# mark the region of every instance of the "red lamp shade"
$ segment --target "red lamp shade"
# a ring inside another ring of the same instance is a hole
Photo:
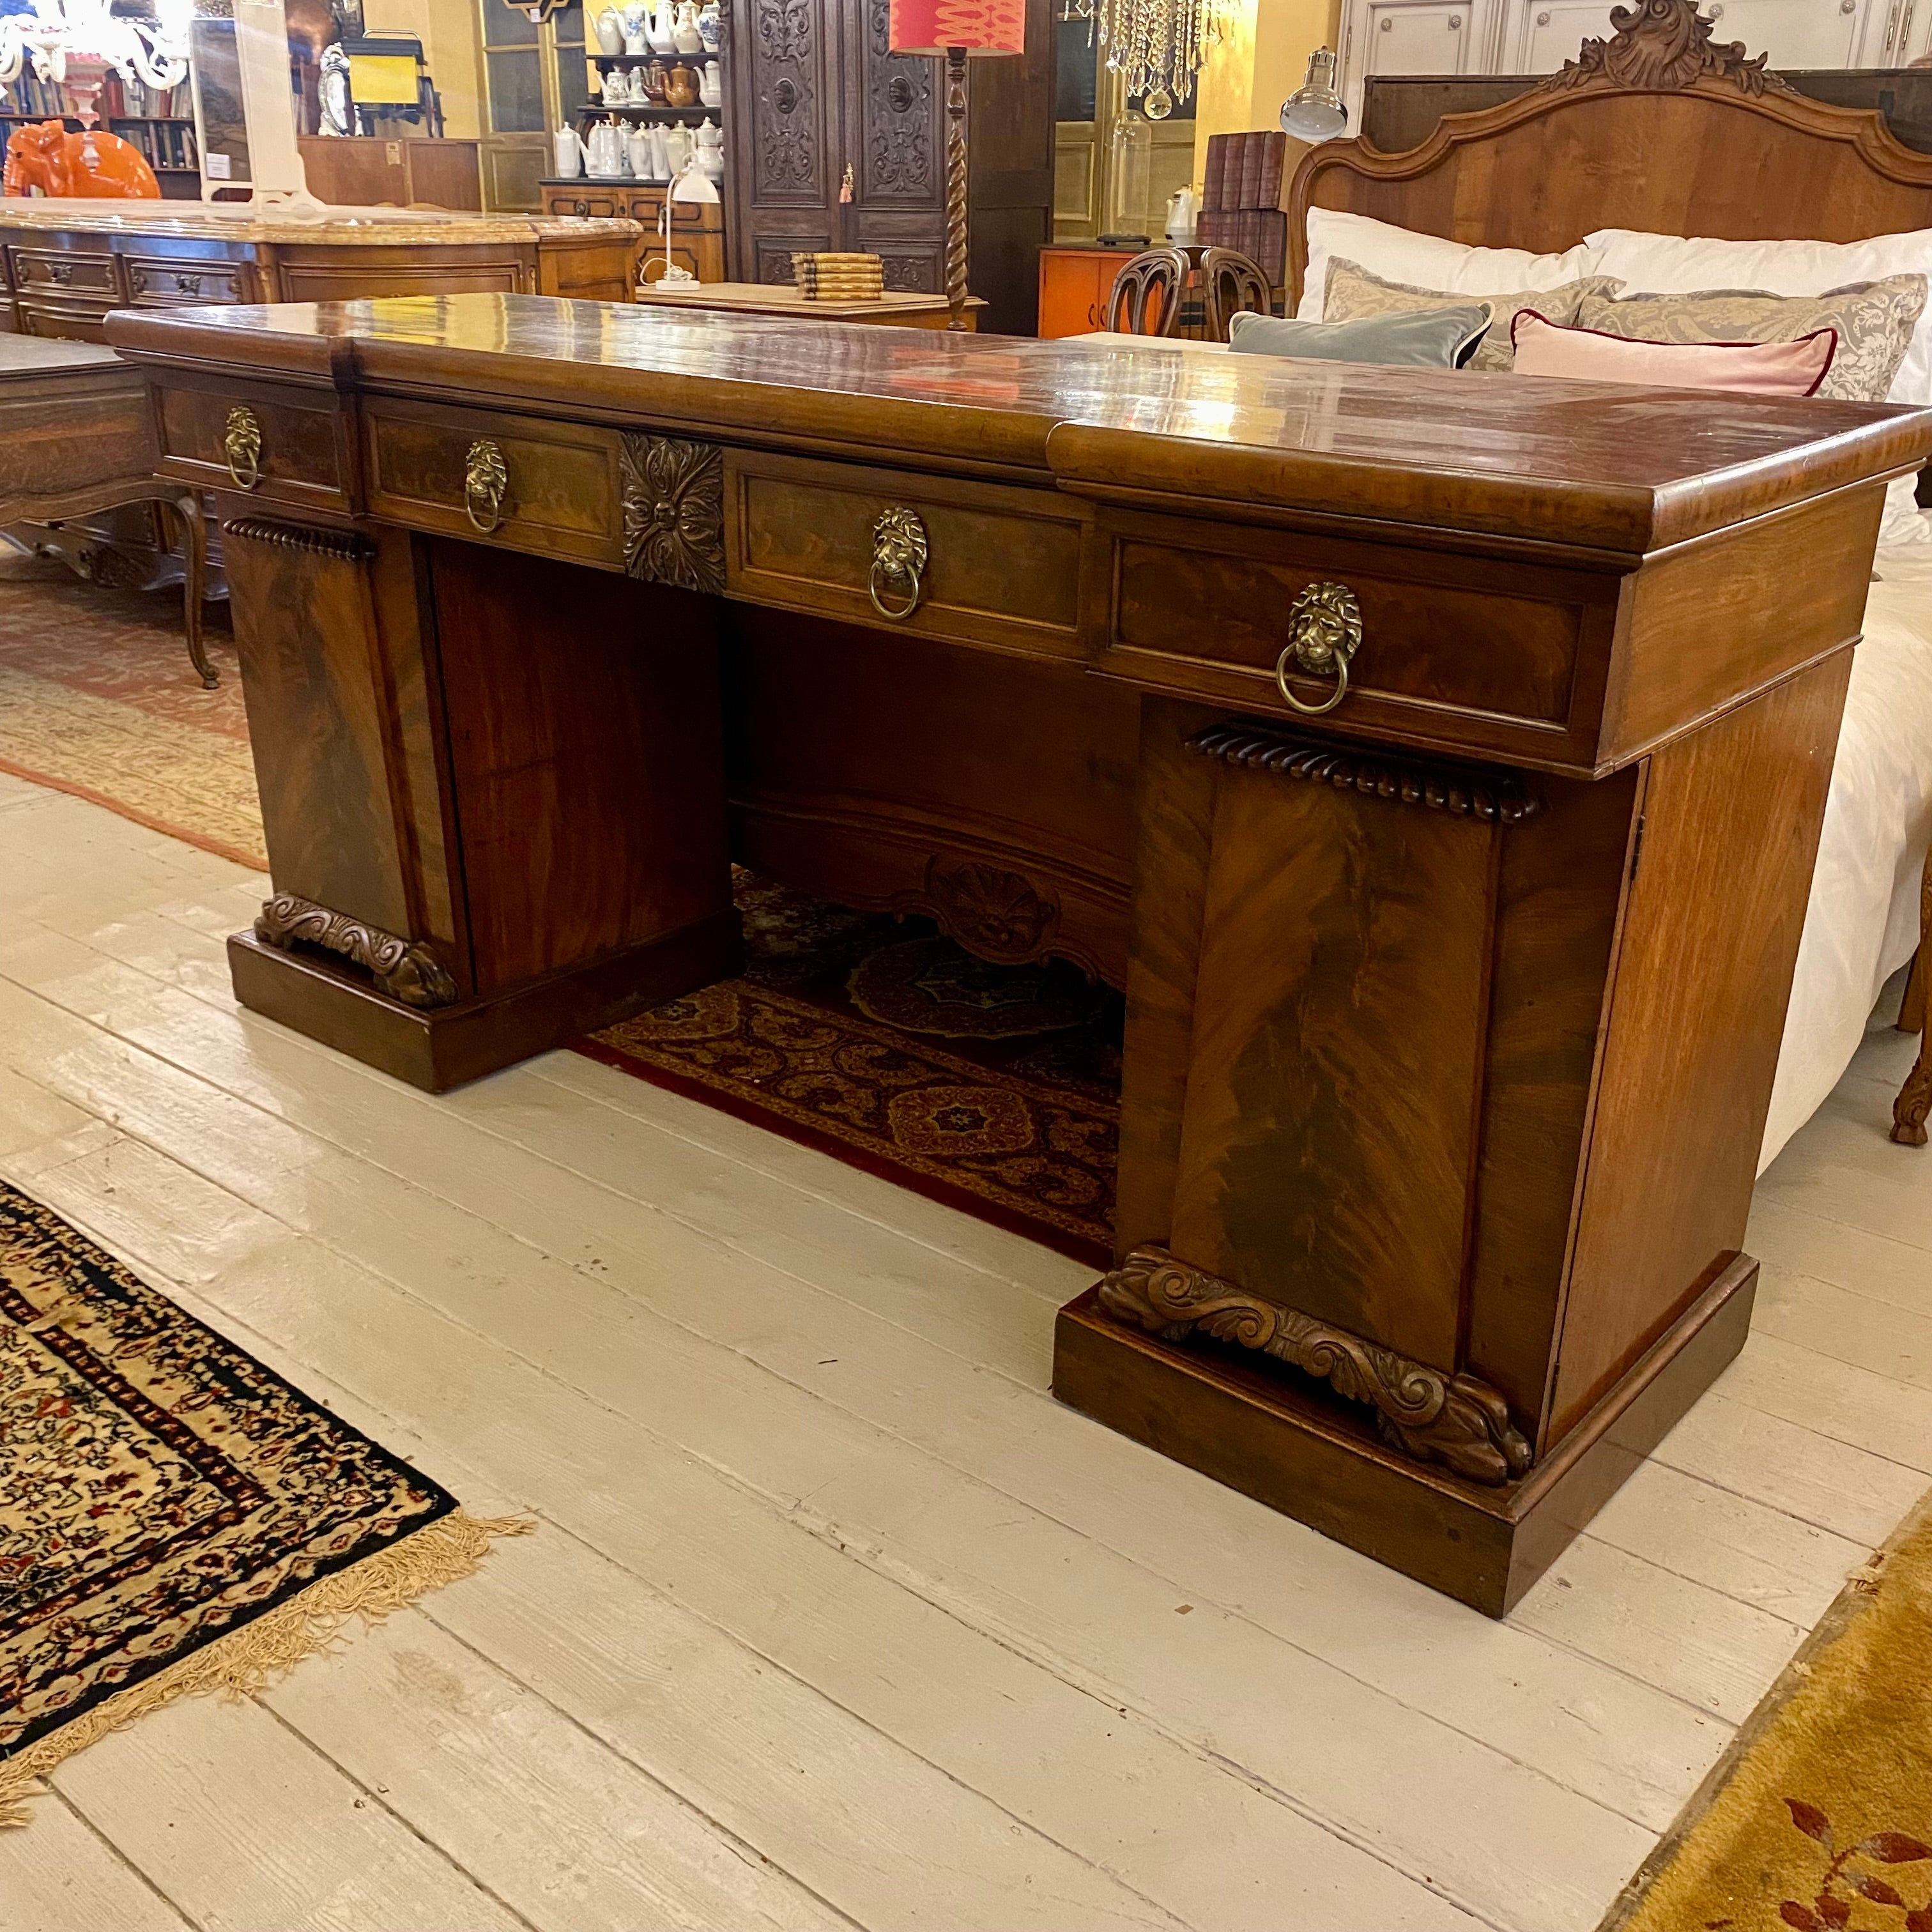
[[[963,49],[970,55],[1009,55],[1024,52],[1025,0],[890,0],[890,47],[894,53],[941,53],[954,48]]]

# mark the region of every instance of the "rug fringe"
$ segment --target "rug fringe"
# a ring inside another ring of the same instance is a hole
[[[314,1583],[260,1617],[97,1705],[0,1763],[0,1829],[28,1824],[32,1798],[44,1792],[43,1780],[61,1762],[98,1740],[184,1696],[214,1694],[232,1700],[260,1692],[310,1654],[332,1648],[350,1617],[374,1624],[433,1590],[473,1573],[496,1537],[529,1534],[536,1526],[530,1517],[477,1518],[459,1509],[387,1548]]]

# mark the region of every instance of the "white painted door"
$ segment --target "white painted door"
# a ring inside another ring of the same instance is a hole
[[[1486,71],[1487,8],[1484,0],[1349,0],[1344,10],[1340,63],[1342,89],[1353,122],[1359,122],[1363,84],[1370,76],[1454,75]]]
[[[1889,26],[1902,43],[1899,17],[1911,8],[1928,16],[1920,38],[1932,35],[1932,0],[1713,0],[1701,10],[1713,20],[1714,42],[1742,41],[1752,56],[1766,52],[1772,68],[1836,69],[1854,66],[1888,64],[1885,44]],[[1609,0],[1504,0],[1495,72],[1536,74],[1552,72],[1576,56],[1586,37],[1609,38],[1612,32]]]

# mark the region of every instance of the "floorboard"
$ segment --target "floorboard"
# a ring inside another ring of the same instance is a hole
[[[0,1836],[0,1923],[56,1932],[147,1928],[736,1928],[1352,1932],[1586,1932],[1853,1568],[1932,1480],[1932,1166],[1883,1134],[1912,1043],[1880,1032],[1760,1186],[1750,1240],[1766,1263],[1756,1330],[1742,1358],[1508,1621],[1493,1624],[1060,1408],[1046,1393],[1053,1310],[1088,1278],[1068,1259],[595,1062],[559,1054],[432,1100],[235,1009],[221,947],[261,896],[260,877],[60,796],[0,778],[0,1173],[69,1216],[155,1283],[486,1512],[534,1515],[473,1576],[303,1667],[251,1705],[177,1706],[72,1761],[27,1832]]]

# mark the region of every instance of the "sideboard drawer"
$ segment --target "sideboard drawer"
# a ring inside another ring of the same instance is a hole
[[[239,303],[249,298],[243,283],[246,270],[242,263],[222,261],[200,262],[188,259],[130,256],[125,264],[129,299],[135,307],[160,307],[184,304]]]
[[[1324,728],[1360,730],[1538,764],[1572,767],[1593,764],[1618,594],[1616,576],[1285,531],[1198,524],[1127,512],[1102,512],[1111,592],[1100,668],[1172,694],[1286,718],[1298,716],[1276,680],[1298,598],[1317,585],[1337,586],[1334,603],[1360,624],[1344,697],[1322,716]],[[1288,687],[1304,706],[1324,706],[1337,689],[1333,674],[1311,674],[1288,659]]]
[[[154,385],[161,473],[200,488],[250,496],[286,506],[339,512],[352,509],[345,419],[333,399],[251,385],[247,391],[172,375]]]
[[[15,285],[20,292],[58,292],[73,296],[106,297],[112,302],[119,298],[120,290],[113,256],[110,251],[35,248],[14,246],[8,250]]]
[[[1054,491],[926,476],[760,452],[726,452],[726,592],[734,597],[933,637],[1058,658],[1080,656],[1082,566],[1091,513],[1078,501]],[[882,526],[890,518],[925,550],[916,581],[880,567]]]
[[[364,404],[368,493],[370,514],[416,529],[584,562],[621,567],[623,562],[619,434],[601,428],[372,397]]]

